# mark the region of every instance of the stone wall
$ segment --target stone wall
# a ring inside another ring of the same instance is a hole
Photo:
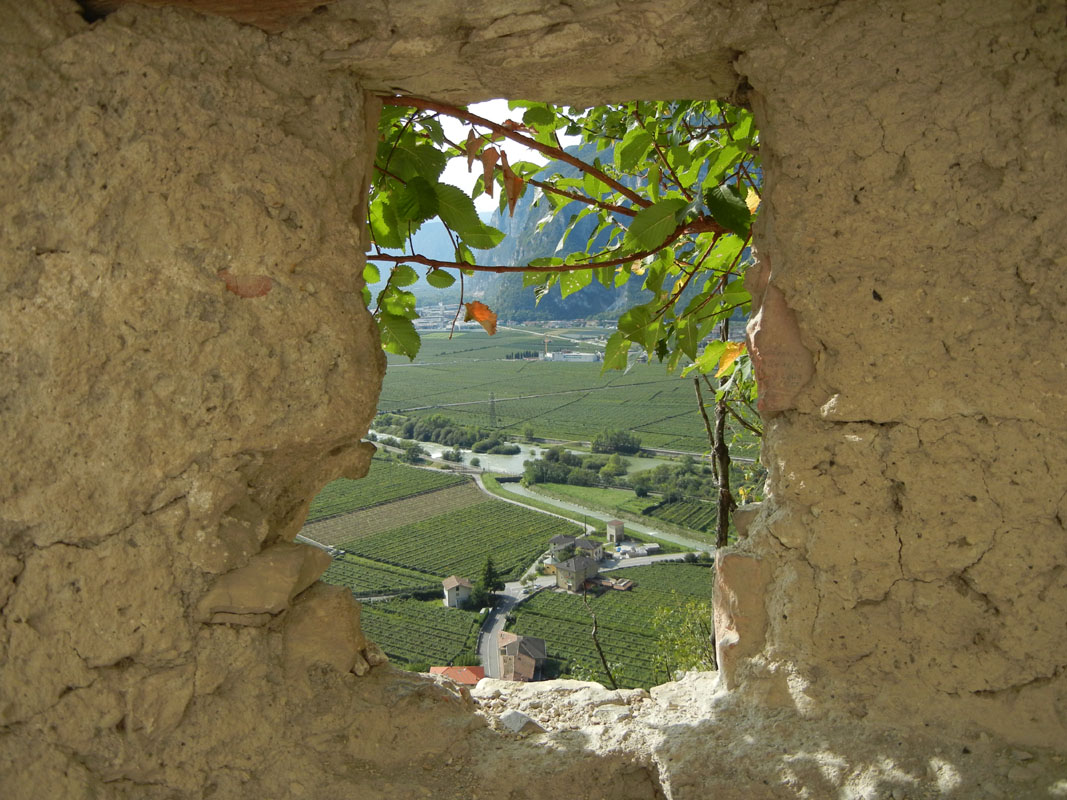
[[[127,797],[270,796],[451,797],[662,796],[656,764],[638,752],[594,756],[579,743],[527,745],[485,728],[466,696],[389,669],[359,631],[358,608],[346,595],[313,583],[323,565],[314,552],[290,543],[314,493],[330,477],[363,473],[370,453],[358,444],[374,412],[384,362],[360,295],[361,225],[376,105],[364,90],[403,90],[463,101],[510,95],[579,103],[634,97],[729,96],[752,103],[761,125],[767,185],[757,236],[763,307],[752,337],[763,358],[769,498],[746,540],[721,567],[724,673],[737,701],[819,717],[985,727],[1013,742],[1050,745],[1067,741],[1067,631],[1064,310],[1064,19],[1054,9],[1006,2],[801,5],[513,0],[483,10],[455,2],[336,2],[278,34],[186,11],[125,8],[91,27],[63,0],[33,4],[0,2],[0,411],[0,782],[7,796]],[[709,769],[708,758],[689,758],[687,770]]]

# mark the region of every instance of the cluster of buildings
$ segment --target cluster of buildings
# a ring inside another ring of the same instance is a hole
[[[555,576],[557,588],[577,594],[587,588],[606,588],[628,591],[634,583],[627,579],[615,579],[599,574],[600,563],[604,558],[605,545],[587,537],[557,535],[550,540],[548,555],[545,562],[545,571]],[[498,636],[499,677],[505,680],[524,681],[540,680],[542,667],[548,655],[545,639],[503,631]],[[624,523],[618,520],[607,522],[607,547],[625,557],[648,554],[660,548],[657,544],[638,546],[626,543]],[[442,581],[445,605],[452,608],[462,607],[469,599],[474,587],[468,579],[452,575]],[[441,674],[461,684],[474,685],[485,675],[484,668],[468,666],[450,667],[431,667],[431,673]]]

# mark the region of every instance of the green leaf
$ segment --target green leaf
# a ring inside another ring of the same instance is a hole
[[[417,282],[418,278],[417,272],[411,267],[405,264],[402,264],[395,267],[390,276],[390,281],[394,286],[401,287],[411,285]]]
[[[366,284],[372,284],[377,283],[380,279],[380,271],[376,265],[369,262],[365,264],[363,271],[363,279]]]
[[[675,229],[678,223],[677,214],[688,205],[682,198],[667,198],[638,211],[627,230],[626,241],[637,249],[644,250],[651,250],[660,246]]]
[[[406,181],[410,181],[414,177],[420,176],[429,181],[436,181],[443,171],[448,161],[448,155],[430,144],[416,143],[413,137],[406,136],[397,145],[389,160],[388,171]]]
[[[630,172],[643,159],[653,144],[653,136],[643,128],[637,127],[630,130],[615,149],[615,166],[624,172]]]
[[[696,371],[703,374],[712,372],[716,370],[720,359],[726,348],[726,342],[718,341],[712,341],[706,346],[703,353],[695,359],[693,364],[688,366],[683,370],[682,375],[684,377],[688,376],[691,372]]]
[[[584,288],[590,284],[593,276],[591,270],[584,269],[574,271],[561,273],[559,282],[562,297],[564,298]]]
[[[528,264],[528,266],[559,266],[564,264],[564,259],[559,257],[542,257],[533,259]]]
[[[492,249],[504,238],[504,233],[485,224],[478,215],[472,199],[462,190],[452,185],[439,183],[434,187],[439,203],[439,214],[442,220],[459,235],[468,246],[478,249]]]
[[[696,351],[700,340],[699,336],[698,325],[688,318],[682,317],[677,321],[676,330],[676,345],[679,350],[691,359],[695,360],[697,357]]]
[[[433,287],[441,289],[447,288],[453,285],[456,279],[452,274],[442,269],[436,268],[430,271],[426,276],[427,282]]]
[[[419,335],[409,318],[382,311],[378,321],[382,345],[386,351],[400,355],[407,355],[412,361],[417,354],[421,343]]]
[[[432,184],[426,179],[420,176],[415,176],[408,181],[407,185],[398,192],[396,198],[396,213],[400,219],[418,222],[437,216],[439,205],[437,195]]]
[[[733,145],[725,145],[719,152],[709,166],[703,182],[704,186],[718,185],[722,180],[723,175],[740,159],[742,152],[739,148]]]
[[[660,185],[661,171],[658,164],[653,164],[649,167],[648,178],[648,188],[653,201],[657,203],[660,199]]]
[[[556,116],[548,107],[541,105],[536,105],[528,108],[523,115],[523,124],[530,126],[551,126],[555,127],[557,120]]]
[[[628,366],[628,355],[632,344],[622,333],[617,331],[610,336],[606,345],[602,372],[612,369],[623,370]]]
[[[392,192],[380,192],[371,202],[369,212],[369,224],[373,241],[380,247],[388,249],[402,249],[405,245],[404,235],[397,217]]]
[[[741,236],[747,236],[749,232],[751,223],[751,214],[745,201],[735,185],[721,184],[705,192],[705,202],[715,221],[728,230]]]

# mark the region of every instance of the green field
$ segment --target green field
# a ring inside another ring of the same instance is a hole
[[[311,502],[306,522],[312,522],[334,516],[462,483],[470,479],[463,476],[443,472],[413,468],[390,461],[374,458],[367,476],[359,480],[340,478],[328,483]]]
[[[403,359],[390,359],[379,404],[380,411],[401,413],[414,417],[443,413],[463,425],[491,426],[490,392],[494,395],[493,407],[497,429],[518,437],[531,425],[537,438],[589,441],[601,429],[624,429],[637,433],[645,446],[699,452],[708,450],[708,440],[700,417],[691,380],[667,375],[663,364],[634,364],[629,372],[601,374],[601,363],[562,363],[504,360],[504,354],[521,349],[540,349],[540,336],[503,331],[491,339],[481,332],[457,333],[451,342],[446,339],[426,339],[414,365]],[[594,329],[579,329],[562,334],[592,336]],[[566,343],[575,350],[589,349],[578,344]]]
[[[448,665],[461,655],[475,654],[480,617],[477,613],[444,607],[441,599],[424,601],[408,599],[398,599],[363,604],[361,623],[365,635],[380,646],[392,661],[402,666],[419,665]]]
[[[675,608],[691,599],[706,600],[711,598],[713,572],[708,566],[676,563],[666,563],[611,571],[610,576],[629,578],[635,582],[634,588],[626,592],[609,590],[598,596],[589,598],[589,604],[597,615],[599,640],[619,685],[627,688],[648,687],[669,679],[666,675],[656,674],[653,666],[657,643],[651,620],[660,608]],[[563,664],[563,675],[571,674],[578,668],[591,673],[607,686],[608,681],[594,648],[590,634],[592,622],[580,596],[551,591],[542,591],[518,607],[514,624],[508,628],[518,633],[545,638],[549,657]]]
[[[558,534],[577,535],[578,527],[563,520],[505,502],[486,498],[481,502],[412,524],[394,528],[341,544],[345,550],[371,560],[443,577],[454,574],[471,579],[477,576],[487,556],[491,556],[498,571],[504,580],[515,580],[548,546],[548,540]]]
[[[437,576],[373,561],[346,553],[335,558],[321,579],[327,583],[343,586],[349,589],[358,597],[368,597],[399,593],[435,591],[441,588],[441,579]]]
[[[565,484],[545,483],[531,487],[538,491],[543,491],[547,494],[595,508],[602,508],[609,511],[626,511],[640,515],[644,509],[657,503],[657,498],[638,498],[631,489],[621,489],[575,486]]]
[[[715,503],[705,501],[689,500],[679,500],[665,503],[655,509],[649,508],[645,513],[649,516],[669,522],[690,529],[702,531],[711,531],[715,529],[717,521],[717,507]]]

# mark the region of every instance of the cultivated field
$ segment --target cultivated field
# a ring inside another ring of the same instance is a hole
[[[647,515],[687,528],[700,531],[711,531],[715,529],[717,520],[717,507],[715,503],[695,500],[679,500],[665,503],[657,508],[646,510]]]
[[[563,520],[505,502],[486,498],[482,502],[435,516],[417,523],[401,526],[341,544],[345,550],[371,560],[443,577],[454,574],[473,580],[478,574],[487,556],[492,557],[495,567],[505,580],[515,580],[548,546],[548,540],[558,534],[576,535],[580,527]]]
[[[339,478],[326,485],[311,503],[307,518],[308,523],[360,509],[391,502],[398,499],[463,483],[470,480],[463,476],[437,471],[415,468],[378,458],[373,458],[368,474],[361,480]]]
[[[601,376],[601,363],[562,363],[504,360],[505,354],[522,349],[540,350],[539,337],[503,331],[491,340],[482,333],[458,333],[453,341],[426,339],[415,363],[391,359],[379,404],[381,411],[400,411],[412,417],[440,412],[465,425],[490,426],[489,394],[493,392],[497,428],[518,437],[530,425],[538,438],[589,441],[598,430],[615,428],[636,431],[646,446],[700,452],[708,450],[708,442],[698,410],[691,380],[668,375],[661,364],[635,364],[628,373],[611,372]]]
[[[711,599],[713,571],[707,566],[684,564],[658,564],[612,571],[610,576],[629,578],[635,582],[634,588],[627,592],[610,590],[587,600],[597,616],[599,640],[620,686],[647,688],[670,678],[655,672],[654,659],[657,644],[651,621],[658,609],[675,608],[692,599]],[[549,657],[563,663],[564,674],[571,674],[578,667],[608,685],[608,681],[594,648],[590,634],[592,621],[579,596],[544,590],[517,608],[515,622],[510,629],[522,634],[537,636],[546,640]]]
[[[441,579],[437,576],[369,560],[347,553],[335,558],[321,579],[327,583],[343,586],[350,589],[356,597],[371,597],[403,593],[429,592],[441,590]]]
[[[407,525],[414,524],[449,511],[460,509],[487,500],[486,496],[469,477],[461,483],[420,493],[413,496],[378,504],[353,512],[334,516],[306,525],[302,532],[306,536],[324,544],[335,546]]]
[[[443,607],[441,599],[422,601],[408,598],[363,604],[361,623],[365,635],[380,646],[392,660],[400,665],[448,665],[462,654],[475,654],[480,617],[477,613]]]

